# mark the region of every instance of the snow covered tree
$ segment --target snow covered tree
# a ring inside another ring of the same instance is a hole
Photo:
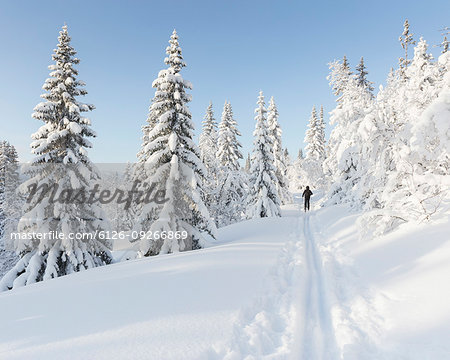
[[[317,114],[316,108],[314,105],[311,112],[311,116],[309,120],[308,129],[306,132],[304,141],[307,145],[306,146],[306,155],[305,159],[312,159],[317,160],[323,157],[324,150],[324,146],[323,142],[318,141],[320,135],[319,124],[319,120]]]
[[[357,136],[360,142],[361,159],[361,163],[364,169],[359,180],[355,185],[353,190],[362,203],[365,210],[379,209],[384,206],[383,194],[389,175],[395,170],[394,153],[397,146],[399,128],[394,116],[395,112],[391,106],[390,99],[395,96],[396,85],[388,78],[388,84],[386,88],[381,87],[373,106],[366,113],[362,119],[357,130]]]
[[[250,154],[249,152],[246,160],[244,171],[245,170],[248,174],[250,171],[251,165],[251,161]]]
[[[199,150],[193,140],[193,125],[187,104],[192,98],[185,90],[193,88],[189,81],[184,80],[180,72],[185,65],[175,29],[166,50],[167,56],[164,61],[169,67],[160,71],[157,78],[152,84],[156,91],[151,105],[149,117],[152,121],[152,128],[148,134],[148,141],[139,161],[147,166],[147,174],[151,174],[150,182],[158,183],[160,191],[165,191],[164,201],[150,202],[144,205],[135,225],[135,230],[140,232],[140,252],[145,256],[190,250],[200,247],[205,243],[207,233],[214,238],[215,228],[208,211],[201,197],[202,189],[202,180],[206,174],[206,170],[201,162]],[[176,234],[185,234],[188,236],[180,236]]]
[[[444,38],[442,44],[442,54],[444,54],[448,51],[449,47],[449,42],[446,35],[445,37],[444,35]]]
[[[323,167],[323,162],[325,159],[325,136],[323,118],[323,108],[321,112],[321,118],[317,117],[317,112],[315,106],[313,106],[309,122],[304,141],[306,144],[306,155],[304,161],[302,161],[302,165],[304,172],[305,182],[309,184],[314,184],[315,187],[319,187],[323,185],[324,178]]]
[[[277,189],[278,180],[276,174],[275,162],[272,149],[273,147],[273,142],[268,130],[266,115],[267,111],[265,107],[263,92],[261,90],[257,102],[258,107],[255,110],[255,114],[256,126],[253,134],[254,138],[254,146],[252,156],[250,176],[250,185],[247,203],[248,203],[247,217],[250,218],[280,216],[281,212],[279,195]]]
[[[401,114],[402,123],[393,140],[394,145],[393,160],[395,167],[389,174],[382,196],[382,207],[390,210],[389,214],[384,214],[377,223],[379,231],[386,231],[391,229],[401,222],[416,219],[427,219],[437,211],[443,196],[448,196],[445,190],[445,168],[448,168],[448,153],[445,149],[447,142],[447,133],[443,127],[441,117],[448,113],[442,105],[446,98],[445,79],[440,82],[440,74],[436,65],[432,60],[432,55],[427,53],[427,42],[421,38],[414,50],[414,56],[404,73],[405,79],[400,89],[403,106],[398,106],[397,113]],[[441,105],[434,106],[435,102]],[[437,101],[438,95],[441,100]]]
[[[357,131],[362,120],[367,112],[372,111],[373,101],[372,97],[368,91],[359,86],[356,77],[353,75],[348,78],[340,96],[337,100],[337,106],[331,113],[330,123],[336,125],[331,134],[328,147],[329,153],[327,158],[324,163],[325,172],[331,184],[329,192],[329,203],[334,203],[349,202],[353,205],[360,207],[362,203],[354,191],[354,187],[364,172],[363,163],[361,160],[361,142]],[[341,81],[337,76],[329,76],[331,88],[335,88],[334,81]]]
[[[429,68],[434,66],[426,54],[426,44],[421,40],[415,48],[415,55],[406,72],[406,79],[399,82],[389,80],[387,89],[382,89],[377,97],[378,117],[374,116],[375,121],[363,127],[370,130],[370,137],[363,139],[366,144],[373,143],[368,152],[372,157],[370,167],[366,175],[369,181],[364,181],[372,191],[371,197],[367,202],[369,211],[362,217],[363,228],[372,235],[382,234],[390,231],[400,224],[410,221],[425,221],[441,210],[443,201],[450,197],[448,177],[450,166],[449,158],[450,133],[448,125],[450,89],[450,78],[445,70],[442,81],[431,80],[426,74],[435,73]],[[445,69],[450,69],[450,58],[444,55],[439,58],[440,65]],[[399,106],[398,102],[392,102],[392,98],[399,95],[406,103],[404,107]],[[398,117],[402,120],[399,127]]]
[[[216,177],[217,167],[216,165],[217,145],[218,136],[217,131],[217,123],[214,118],[212,104],[211,101],[207,108],[203,123],[202,133],[199,138],[199,144],[201,159],[203,162],[209,173],[212,177]]]
[[[436,96],[413,124],[411,130],[411,157],[416,166],[414,170],[420,180],[416,178],[416,186],[421,187],[422,194],[427,194],[432,197],[436,194],[449,193],[449,184],[448,175],[450,175],[450,129],[449,125],[450,111],[450,53],[446,52],[439,57],[439,62],[445,70],[443,78],[443,85]]]
[[[20,217],[21,209],[24,200],[17,194],[17,190],[20,184],[18,157],[15,147],[6,141],[0,142],[0,221],[0,238],[3,236],[8,239],[10,231],[15,231]]]
[[[41,97],[46,100],[37,105],[32,116],[45,123],[32,137],[31,149],[35,157],[28,171],[29,178],[20,188],[26,193],[28,186],[57,186],[58,201],[53,202],[35,195],[25,205],[24,214],[18,223],[18,232],[30,234],[30,238],[19,238],[14,241],[15,252],[20,255],[20,260],[5,276],[0,283],[0,289],[5,290],[60,276],[110,263],[112,259],[109,249],[111,246],[110,242],[99,238],[98,231],[109,230],[109,225],[101,209],[96,202],[84,201],[80,198],[63,198],[69,193],[91,188],[94,181],[98,179],[98,173],[88,157],[86,148],[93,147],[87,138],[96,136],[89,119],[82,116],[82,112],[93,110],[95,106],[79,102],[76,97],[88,93],[83,89],[84,83],[76,79],[79,72],[73,67],[80,62],[75,56],[76,52],[71,45],[67,26],[63,26],[57,47],[52,57],[56,64],[48,66],[51,72],[43,87],[46,92]],[[53,231],[64,235],[57,238],[43,236]],[[75,240],[71,234],[91,234]]]
[[[421,38],[414,49],[414,57],[410,59],[408,55],[409,47],[415,43],[406,20],[403,33],[400,38],[405,54],[401,59],[398,71],[391,70],[385,88],[381,87],[375,99],[364,81],[366,73],[362,62],[358,68],[356,76],[343,77],[342,64],[334,62],[330,67],[332,72],[329,78],[333,89],[338,96],[336,108],[331,112],[331,123],[336,125],[331,134],[325,166],[331,185],[329,192],[329,203],[349,202],[352,206],[366,210],[360,222],[364,231],[371,236],[381,234],[391,230],[399,224],[413,220],[426,221],[446,207],[442,206],[449,198],[449,157],[448,106],[449,82],[448,72],[450,65],[445,51],[439,59],[439,64],[435,63],[425,40]]]
[[[5,192],[6,174],[9,161],[7,149],[8,143],[5,141],[1,141],[0,144],[0,240],[3,236],[3,232],[5,224],[4,224],[6,216],[3,209],[3,204],[5,200]]]
[[[408,50],[410,45],[414,45],[416,43],[413,39],[413,35],[414,34],[410,33],[408,19],[406,19],[404,23],[404,28],[401,36],[399,36],[399,40],[401,44],[401,45],[405,52],[405,56],[400,58],[399,59],[400,75],[404,80],[406,76],[405,71],[409,64],[410,64],[410,60],[408,60]]]
[[[241,151],[241,145],[238,139],[241,135],[237,128],[237,124],[233,117],[232,108],[230,102],[225,102],[219,127],[218,148],[217,157],[220,165],[235,169],[240,169],[239,160],[243,158]]]
[[[242,220],[245,211],[246,185],[246,178],[241,170],[239,160],[243,158],[241,151],[241,145],[237,138],[241,135],[237,128],[237,124],[233,117],[232,108],[230,102],[225,102],[222,115],[221,121],[219,125],[218,146],[217,158],[220,166],[217,197],[216,221],[218,226],[225,226]]]
[[[304,159],[303,149],[301,147],[298,152],[297,159],[301,160]]]
[[[204,119],[202,132],[199,138],[200,157],[207,171],[207,175],[204,181],[204,191],[202,195],[210,214],[213,218],[217,217],[216,213],[217,205],[217,192],[219,171],[219,167],[217,163],[217,143],[218,137],[217,128],[217,124],[214,118],[212,103],[210,103],[206,111]]]
[[[373,95],[373,91],[374,89],[372,85],[373,85],[373,83],[367,80],[367,75],[368,73],[365,66],[363,57],[362,56],[360,62],[356,68],[356,70],[357,82],[359,86],[368,91]]]
[[[428,50],[428,43],[421,37],[414,50],[414,56],[408,68],[405,72],[409,80],[406,87],[406,94],[408,99],[407,108],[410,117],[416,115],[411,113],[416,111],[415,109],[423,110],[432,100],[436,98],[440,88],[438,78],[443,76],[439,73],[438,68],[433,60],[432,54],[427,52]]]
[[[323,105],[321,105],[319,116],[318,125],[318,141],[322,143],[323,145],[323,149],[322,158],[325,159],[326,155],[326,142],[325,129],[324,110]]]
[[[440,45],[437,45],[442,48],[441,53],[441,54],[445,54],[449,49],[449,42],[447,37],[450,33],[450,29],[449,27],[445,27],[440,30],[443,37],[443,40]]]
[[[278,181],[277,186],[277,190],[282,204],[287,204],[293,200],[288,188],[288,181],[286,176],[287,170],[282,144],[282,131],[278,122],[279,114],[273,97],[271,97],[267,111],[267,122],[269,134],[272,140],[273,145],[272,149],[274,158],[274,163],[276,170],[276,174]]]
[[[22,199],[18,197],[15,193],[19,184],[18,159],[17,153],[14,146],[3,140],[0,144],[0,278],[16,264],[18,260],[17,255],[11,250],[10,237],[10,233],[15,230],[20,214],[20,208],[22,204]]]
[[[291,158],[289,152],[287,148],[285,148],[284,151],[284,159],[286,166],[289,166],[291,162]]]
[[[352,75],[348,61],[345,55],[342,62],[338,61],[334,61],[329,64],[330,74],[327,78],[330,82],[335,96],[337,96],[337,102],[339,106],[343,92],[347,85],[348,81]]]

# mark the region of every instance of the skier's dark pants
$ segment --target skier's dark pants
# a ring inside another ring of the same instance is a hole
[[[304,205],[305,211],[308,210],[310,210],[310,199],[309,197],[305,197]]]

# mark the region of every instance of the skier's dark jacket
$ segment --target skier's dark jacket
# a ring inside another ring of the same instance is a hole
[[[305,197],[305,199],[310,200],[308,199],[312,196],[310,195],[313,195],[312,191],[311,191],[308,186],[304,192],[303,191],[302,197]]]

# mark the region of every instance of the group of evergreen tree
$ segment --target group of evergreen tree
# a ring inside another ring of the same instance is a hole
[[[410,30],[410,25],[407,19],[399,39],[404,53],[399,59],[398,70],[391,69],[386,85],[375,94],[373,84],[367,78],[368,73],[363,57],[353,72],[345,55],[342,60],[330,63],[330,85],[336,98],[336,106],[330,113],[330,124],[335,126],[325,147],[323,107],[318,117],[314,106],[305,136],[306,156],[300,149],[298,157],[287,169],[292,190],[297,191],[309,183],[313,183],[327,191],[325,204],[349,203],[353,208],[365,210],[361,220],[364,230],[372,234],[386,233],[400,224],[412,220],[426,220],[443,208],[442,204],[449,198],[450,146],[450,134],[448,125],[449,113],[450,58],[448,50],[448,28],[443,29],[443,40],[440,45],[441,54],[437,63],[429,52],[427,42],[421,38],[416,42]],[[414,55],[410,56],[411,47],[415,45]]]
[[[205,190],[208,207],[217,227],[229,225],[247,218],[274,216],[280,216],[280,204],[289,202],[291,197],[288,188],[286,154],[282,146],[281,129],[278,120],[278,112],[273,96],[267,109],[262,91],[257,101],[258,107],[255,111],[256,128],[254,134],[254,147],[252,156],[248,155],[244,168],[239,164],[242,158],[241,147],[239,140],[241,135],[237,129],[237,124],[233,117],[232,108],[230,102],[225,102],[220,123],[218,127],[213,115],[212,104],[208,106],[203,124],[203,128],[199,141],[203,161],[208,171],[207,187]]]
[[[397,70],[391,70],[385,85],[374,96],[372,84],[366,78],[367,73],[362,58],[355,74],[350,71],[347,59],[331,63],[329,80],[337,98],[336,108],[331,112],[331,123],[335,125],[330,137],[327,158],[324,165],[329,184],[328,203],[349,203],[354,207],[366,210],[363,220],[364,228],[372,233],[385,233],[403,222],[428,219],[442,208],[441,204],[449,195],[448,176],[450,172],[450,134],[448,124],[450,116],[450,59],[446,37],[442,44],[442,53],[437,63],[429,52],[427,42],[421,38],[416,42],[406,19],[403,32],[399,39],[405,52],[400,58]],[[413,57],[408,56],[411,45],[415,45]]]
[[[111,263],[111,241],[100,234],[110,229],[111,224],[139,235],[140,253],[146,256],[201,248],[209,238],[214,240],[217,227],[231,224],[249,217],[280,216],[280,202],[288,202],[285,155],[282,146],[276,106],[272,97],[267,113],[262,92],[258,101],[253,155],[246,171],[239,165],[242,158],[240,136],[230,102],[225,102],[220,125],[215,122],[212,105],[208,106],[198,146],[194,141],[192,117],[188,107],[191,97],[187,92],[193,86],[180,75],[185,65],[175,29],[166,50],[165,67],[153,82],[155,92],[143,130],[142,144],[136,164],[128,164],[122,179],[117,172],[101,179],[100,172],[89,160],[87,150],[92,147],[89,138],[97,136],[91,127],[91,120],[82,114],[94,109],[93,105],[80,102],[77,98],[87,93],[75,67],[79,62],[66,26],[62,27],[52,58],[55,64],[50,65],[50,77],[45,81],[43,99],[34,109],[33,118],[45,122],[32,137],[31,149],[35,157],[26,169],[26,181],[19,186],[18,171],[16,180],[0,178],[0,197],[2,206],[6,206],[3,189],[9,185],[19,189],[18,194],[26,195],[32,185],[56,189],[56,198],[82,190],[91,189],[100,183],[109,188],[118,188],[121,181],[138,192],[144,192],[155,187],[164,191],[164,202],[136,202],[122,212],[116,203],[107,207],[109,218],[96,199],[85,201],[80,199],[67,202],[54,202],[38,196],[33,198],[17,211],[15,224],[9,224],[0,207],[1,232],[7,227],[32,236],[15,238],[11,244],[20,259],[0,281],[0,290],[5,290]],[[2,142],[0,150],[0,171],[7,162],[17,163],[17,154],[12,146]],[[41,235],[60,232],[64,237],[52,238]],[[70,234],[91,234],[75,240]],[[162,235],[152,237],[155,232]]]
[[[288,183],[298,190],[309,183],[328,189],[327,204],[347,203],[366,212],[362,218],[367,230],[382,233],[405,221],[428,219],[442,208],[441,204],[449,198],[450,152],[450,133],[448,123],[450,116],[450,58],[447,37],[441,44],[442,52],[437,63],[428,51],[428,43],[421,38],[416,42],[406,20],[400,40],[405,53],[399,60],[398,69],[390,72],[385,86],[375,93],[362,57],[353,74],[346,57],[330,64],[329,82],[336,97],[336,107],[331,111],[330,122],[334,126],[327,145],[325,138],[324,110],[313,107],[305,137],[305,155],[301,149],[293,165],[282,144],[278,110],[272,96],[267,107],[262,92],[258,95],[252,155],[248,155],[244,168],[240,163],[243,158],[239,132],[230,102],[225,101],[220,123],[216,122],[211,102],[207,108],[198,145],[194,142],[194,127],[188,106],[192,85],[180,74],[185,65],[176,31],[171,35],[164,67],[152,84],[156,91],[151,103],[136,164],[128,164],[122,181],[142,192],[154,186],[165,192],[163,202],[138,202],[111,219],[114,226],[137,233],[141,254],[145,256],[197,249],[216,237],[216,229],[248,218],[280,216],[280,205],[291,201]],[[33,117],[45,123],[32,136],[31,150],[35,157],[26,170],[27,180],[20,186],[16,150],[8,142],[0,142],[0,257],[9,256],[10,271],[0,280],[0,291],[111,263],[111,242],[98,234],[111,228],[107,215],[97,202],[77,201],[62,203],[33,198],[20,209],[20,194],[25,195],[29,185],[57,186],[59,197],[67,190],[89,189],[102,180],[113,187],[120,182],[117,174],[101,180],[100,173],[89,160],[87,150],[93,146],[88,139],[96,136],[90,121],[83,113],[93,110],[95,106],[79,102],[78,97],[87,93],[75,67],[79,63],[65,25],[52,58],[50,77],[45,81],[43,101],[35,107]],[[16,231],[34,235],[29,238],[17,238],[9,244],[20,259],[5,250],[5,233]],[[38,234],[57,232],[67,235],[62,238],[45,238]],[[69,233],[92,234],[82,239],[70,238]],[[411,45],[415,45],[413,58],[408,56]],[[157,232],[168,236],[152,237]],[[170,233],[186,234],[172,237]]]
[[[277,140],[273,135],[274,133],[278,137],[276,121],[278,115],[272,98],[271,103],[271,127],[268,123],[267,114],[262,90],[259,95],[257,103],[258,107],[255,110],[255,114],[256,126],[253,134],[254,138],[254,145],[251,160],[249,187],[247,215],[249,218],[260,217],[280,216],[280,197],[278,189],[282,184],[277,176],[277,161],[275,156],[280,154],[275,152],[275,141]]]

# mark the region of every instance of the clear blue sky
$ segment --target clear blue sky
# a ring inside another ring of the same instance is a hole
[[[193,83],[191,110],[198,135],[205,109],[211,99],[217,118],[219,120],[226,99],[231,102],[242,137],[245,154],[252,148],[253,114],[259,90],[263,90],[267,100],[273,95],[278,105],[284,142],[293,156],[303,145],[304,134],[312,106],[323,104],[327,113],[334,107],[334,99],[326,79],[328,72],[327,63],[346,54],[353,66],[364,56],[371,80],[378,84],[383,83],[391,66],[395,67],[402,50],[398,42],[404,19],[408,18],[415,37],[423,36],[431,44],[438,44],[442,39],[437,29],[450,25],[450,1],[243,1],[65,1],[0,1],[0,139],[6,139],[17,147],[22,161],[30,160],[30,136],[42,123],[31,118],[32,109],[40,100],[41,88],[49,73],[48,68],[61,26],[66,22],[75,48],[81,61],[79,67],[80,79],[86,82],[89,94],[84,99],[98,108],[89,115],[98,134],[90,153],[92,160],[98,162],[117,162],[134,161],[141,142],[141,127],[145,122],[150,100],[155,92],[150,85],[164,65],[165,49],[172,30],[177,29],[187,67],[183,71],[184,77]]]

